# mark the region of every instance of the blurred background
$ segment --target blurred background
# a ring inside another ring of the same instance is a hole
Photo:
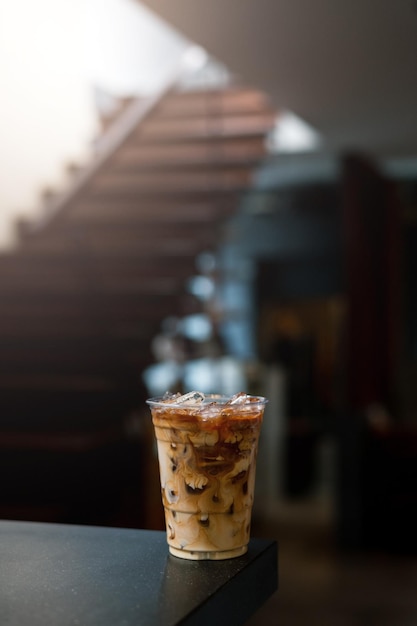
[[[0,473],[0,518],[160,529],[164,528],[155,445],[145,398],[170,390],[233,393],[241,390],[269,397],[259,454],[253,534],[279,539],[281,589],[249,623],[407,625],[416,624],[417,542],[417,289],[415,283],[417,223],[417,10],[413,1],[347,3],[341,0],[243,0],[231,2],[192,0],[19,1],[0,5]]]

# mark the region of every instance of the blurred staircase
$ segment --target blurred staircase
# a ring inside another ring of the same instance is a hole
[[[216,248],[223,220],[235,210],[240,194],[251,185],[252,170],[265,155],[265,137],[275,120],[264,94],[250,88],[235,86],[223,89],[188,91],[172,90],[152,102],[132,101],[106,130],[97,145],[97,159],[87,169],[74,172],[73,186],[60,195],[47,194],[44,220],[20,223],[20,244],[15,251],[0,255],[0,516],[97,523],[114,522],[109,503],[116,502],[129,474],[133,482],[141,481],[137,446],[129,457],[129,437],[126,431],[126,420],[134,411],[141,410],[146,396],[141,373],[154,359],[149,346],[167,315],[180,316],[199,309],[199,303],[185,291],[185,280],[195,273],[195,258],[200,252]]]

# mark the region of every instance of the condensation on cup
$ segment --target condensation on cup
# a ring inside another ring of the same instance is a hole
[[[220,560],[240,556],[246,552],[250,537],[251,516],[254,496],[256,460],[260,430],[267,400],[262,397],[248,395],[242,392],[229,397],[191,392],[184,395],[167,393],[164,397],[147,399],[151,411],[157,443],[163,504],[165,512],[167,539],[170,553],[181,558],[197,560],[201,559]]]

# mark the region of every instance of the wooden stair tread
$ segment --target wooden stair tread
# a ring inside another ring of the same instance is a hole
[[[213,238],[209,238],[211,234],[202,232],[199,240],[185,237],[168,238],[157,241],[153,238],[141,239],[134,235],[130,236],[128,240],[118,240],[108,235],[90,237],[88,244],[83,246],[82,242],[75,241],[64,237],[48,239],[36,238],[30,238],[25,243],[26,251],[31,251],[41,255],[50,255],[85,254],[91,257],[104,255],[108,258],[115,257],[132,257],[138,259],[145,257],[178,257],[195,258],[200,252],[213,243]]]
[[[175,257],[153,256],[138,258],[134,255],[122,255],[116,258],[109,256],[105,253],[98,255],[74,255],[72,250],[58,255],[39,254],[35,251],[21,248],[16,255],[0,258],[0,276],[16,275],[16,281],[20,275],[43,274],[61,272],[79,275],[79,273],[90,272],[95,276],[112,273],[116,276],[122,273],[132,277],[175,276],[189,275],[190,268],[195,264],[186,257]]]
[[[105,427],[92,432],[81,431],[77,432],[63,431],[38,433],[36,432],[0,432],[0,450],[42,451],[44,452],[51,451],[65,453],[82,453],[111,444],[120,439],[122,435],[119,428],[115,427]]]
[[[130,198],[120,197],[115,201],[108,198],[97,199],[93,198],[86,198],[82,200],[59,217],[60,220],[71,221],[82,224],[91,220],[97,221],[112,222],[119,220],[130,220],[134,223],[142,223],[148,220],[162,222],[170,222],[174,220],[179,224],[186,222],[197,224],[215,219],[219,219],[230,214],[235,207],[234,197],[227,196],[210,195],[210,197],[188,198],[178,200],[174,197],[152,198]]]
[[[214,115],[195,118],[176,119],[153,116],[147,120],[146,124],[138,128],[135,135],[146,141],[153,139],[170,141],[174,138],[178,139],[189,140],[194,138],[209,140],[229,138],[244,138],[267,133],[275,125],[276,115],[268,112],[262,113],[255,112],[250,114],[229,116]]]
[[[270,102],[264,92],[248,87],[231,87],[223,89],[211,89],[195,91],[171,91],[157,107],[157,114],[162,117],[187,116],[220,113],[224,115],[266,110],[270,110]]]
[[[139,141],[131,142],[115,153],[111,160],[111,165],[115,171],[129,169],[134,169],[139,171],[156,170],[180,170],[187,169],[192,171],[209,167],[217,169],[225,167],[236,168],[243,166],[252,167],[267,155],[264,137],[255,137],[253,138],[244,138],[225,141],[209,142],[199,141],[187,142],[183,144],[179,141],[173,144],[160,143],[143,146]]]
[[[185,192],[226,191],[242,188],[251,185],[252,173],[252,168],[235,167],[237,168],[206,169],[197,171],[173,171],[158,172],[150,171],[145,173],[128,171],[111,173],[104,171],[91,182],[89,193],[113,193],[121,192],[122,196],[128,193],[145,193],[160,192],[160,187],[163,187],[165,193]]]
[[[5,388],[10,389],[15,388],[19,389],[23,386],[26,388],[51,390],[63,388],[67,390],[82,391],[103,391],[117,389],[113,381],[99,377],[89,377],[73,375],[68,376],[49,374],[44,375],[40,374],[34,374],[23,376],[7,374],[0,372],[0,389]]]

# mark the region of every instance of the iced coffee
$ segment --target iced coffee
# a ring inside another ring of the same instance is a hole
[[[229,398],[192,392],[183,396],[171,394],[149,400],[157,443],[163,504],[164,508],[169,549],[173,555],[188,559],[211,559],[218,560],[238,556],[246,552],[250,534],[251,515],[254,493],[257,447],[266,399],[241,393]]]

